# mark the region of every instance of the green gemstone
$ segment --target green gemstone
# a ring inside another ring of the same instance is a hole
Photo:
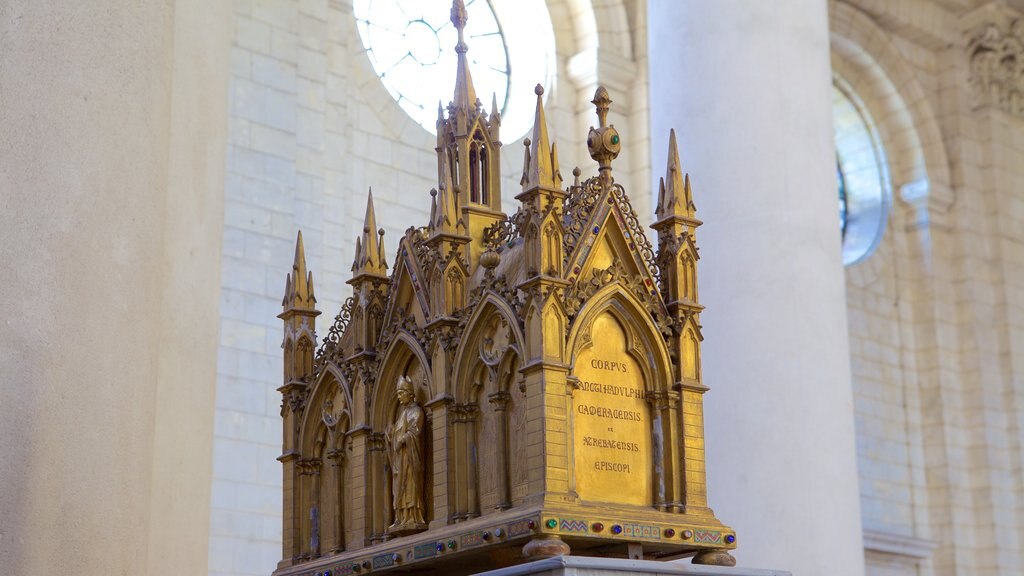
[[[619,143],[619,136],[617,135],[612,135],[611,139],[611,143],[614,145],[618,145]]]
[[[557,521],[554,519],[550,519],[546,521],[546,526],[550,529],[555,529],[557,525]]]

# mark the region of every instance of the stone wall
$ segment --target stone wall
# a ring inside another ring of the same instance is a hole
[[[885,237],[877,251],[864,262],[846,269],[863,516],[869,574],[1010,574],[1024,569],[1020,524],[1024,508],[1020,442],[1021,347],[1021,217],[1024,207],[1022,179],[1024,128],[1021,110],[1005,100],[1004,86],[988,74],[984,54],[977,58],[979,43],[988,42],[981,53],[1016,33],[1011,24],[1020,14],[988,2],[922,2],[888,3],[855,0],[831,3],[834,72],[850,84],[864,100],[882,132],[896,194]]]

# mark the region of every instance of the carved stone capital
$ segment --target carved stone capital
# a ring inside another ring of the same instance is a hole
[[[659,411],[666,410],[670,407],[672,399],[673,393],[666,391],[650,391],[645,394],[645,399],[651,404],[654,409]]]
[[[994,13],[987,21],[977,25],[968,31],[967,53],[970,69],[969,83],[972,89],[974,108],[993,107],[1013,115],[1024,117],[1024,18],[999,17]]]
[[[510,392],[503,391],[499,391],[488,395],[488,400],[496,411],[503,411],[507,409],[511,396]]]
[[[368,452],[385,451],[385,436],[383,433],[375,432],[368,435],[367,448]]]
[[[451,414],[451,421],[456,424],[477,421],[479,414],[479,407],[475,404],[453,404],[449,410]]]

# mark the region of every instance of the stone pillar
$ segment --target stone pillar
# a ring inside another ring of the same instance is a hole
[[[653,165],[663,167],[670,126],[676,129],[683,169],[691,174],[697,217],[706,223],[701,229],[700,294],[707,309],[704,314],[703,381],[711,390],[705,397],[709,504],[721,520],[737,529],[739,565],[784,568],[798,574],[862,575],[864,571],[858,495],[853,412],[832,134],[827,6],[825,0],[795,0],[791,2],[650,0],[648,13]]]
[[[189,0],[158,2],[51,3],[28,0],[5,0],[0,7],[0,266],[5,275],[0,288],[0,402],[0,571],[6,574],[201,574],[207,572],[207,557],[226,137],[227,83],[231,25],[231,4]]]

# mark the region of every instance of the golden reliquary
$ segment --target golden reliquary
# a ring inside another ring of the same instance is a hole
[[[707,503],[701,370],[695,208],[688,179],[680,169],[674,134],[670,136],[668,168],[660,187],[656,216],[657,251],[650,244],[623,188],[612,179],[612,162],[621,149],[620,136],[607,119],[611,100],[603,87],[593,97],[600,126],[591,129],[586,143],[600,173],[583,181],[578,167],[569,186],[563,184],[555,145],[549,139],[539,85],[533,134],[527,141],[518,210],[510,218],[501,212],[499,127],[497,105],[487,114],[475,95],[463,38],[466,14],[462,0],[455,0],[451,16],[459,34],[455,99],[437,117],[438,189],[430,191],[431,213],[427,227],[410,228],[402,239],[389,276],[371,194],[349,284],[353,291],[317,349],[313,276],[306,270],[301,233],[280,316],[284,322],[283,449],[283,557],[274,575],[328,576],[407,571],[465,574],[559,554],[654,559],[693,555],[695,563],[732,565],[736,534],[717,520]]]

